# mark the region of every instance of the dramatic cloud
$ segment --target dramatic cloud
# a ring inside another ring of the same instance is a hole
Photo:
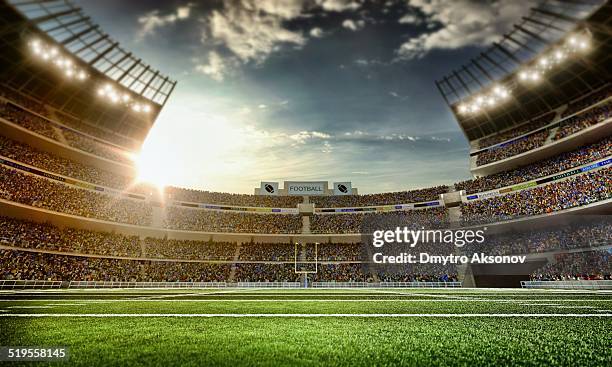
[[[512,24],[525,14],[525,10],[537,2],[533,0],[516,0],[512,1],[496,0],[487,2],[471,0],[411,0],[407,2],[412,11],[400,19],[400,23],[419,25],[423,20],[413,14],[414,9],[426,16],[427,29],[433,29],[433,31],[424,33],[410,39],[403,43],[396,52],[399,59],[410,59],[422,57],[430,51],[436,49],[455,49],[466,46],[480,46],[487,45],[496,40],[505,32],[509,30]]]
[[[195,70],[209,76],[211,78],[216,81],[223,81],[226,72],[228,68],[225,60],[215,51],[208,52],[208,59],[207,63],[203,64],[199,64],[195,66]]]
[[[356,31],[362,29],[365,25],[365,21],[363,20],[357,20],[347,19],[343,21],[342,25],[343,27],[352,31]]]
[[[154,10],[138,18],[138,23],[141,25],[137,35],[137,39],[142,39],[147,36],[155,33],[156,29],[173,24],[180,20],[184,20],[189,18],[193,4],[189,4],[177,7],[173,13],[161,15],[159,10]]]
[[[324,10],[332,12],[342,12],[350,10],[353,11],[358,9],[362,6],[359,2],[351,0],[317,0],[317,4],[321,6]]]
[[[316,38],[320,38],[323,37],[324,33],[322,29],[318,27],[314,27],[316,28],[312,28],[309,33],[311,34],[309,35]]]

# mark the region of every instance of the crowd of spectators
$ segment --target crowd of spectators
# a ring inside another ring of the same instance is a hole
[[[470,224],[512,219],[519,217],[545,214],[574,207],[580,206],[612,198],[612,168],[604,168],[597,171],[590,172],[553,183],[495,197],[468,202],[461,205],[463,223]]]
[[[302,226],[302,220],[301,216],[292,214],[266,214],[244,213],[186,208],[174,206],[168,206],[166,209],[167,214],[166,223],[166,227],[171,229],[186,230],[209,232],[229,232],[252,233],[300,233]]]
[[[358,263],[341,263],[339,264],[319,264],[318,268],[318,272],[313,274],[313,280],[317,282],[328,282],[332,281],[339,282],[371,282],[375,280],[373,276],[368,272],[364,271],[362,264]]]
[[[518,136],[525,134],[529,132],[545,126],[551,123],[556,114],[554,111],[548,113],[525,124],[519,126],[515,128],[501,132],[493,136],[488,137],[480,139],[478,143],[480,148],[485,148],[505,141]]]
[[[59,132],[49,123],[44,119],[33,115],[12,104],[4,103],[0,103],[0,117],[18,125],[54,140],[59,140],[57,133]]]
[[[55,173],[87,182],[118,189],[124,189],[131,185],[134,179],[115,172],[111,172],[87,165],[49,153],[39,150],[30,146],[2,136],[0,136],[0,155],[4,156],[23,163],[45,170]]]
[[[400,204],[415,203],[431,201],[439,199],[440,194],[448,192],[448,186],[435,186],[435,187],[406,191],[373,194],[359,195],[344,195],[322,196],[313,196],[309,197],[310,202],[314,203],[319,208],[350,207],[356,207]]]
[[[562,112],[562,118],[569,116],[586,108],[607,98],[612,96],[612,85],[606,85],[606,86],[592,93],[586,95],[574,102],[570,103],[566,109]]]
[[[150,258],[173,259],[200,260],[217,260],[226,261],[233,260],[236,252],[236,243],[228,242],[218,242],[189,240],[163,239],[147,237],[144,241],[145,247],[143,257]]]
[[[0,217],[0,240],[5,244],[17,247],[64,252],[71,252],[83,254],[91,254],[128,257],[140,257],[140,239],[136,236],[128,236],[105,232],[99,232],[70,228],[61,229],[53,225],[13,219],[6,217]]]
[[[227,281],[230,274],[231,265],[196,262],[129,260],[52,254],[0,249],[0,279],[7,280],[106,281],[110,281],[193,282]]]
[[[392,222],[396,224],[409,225],[417,225],[436,226],[443,225],[448,222],[448,214],[445,207],[436,207],[432,208],[370,214],[356,213],[328,214],[318,214],[311,217],[311,233],[357,233],[368,232],[368,228],[375,226],[381,226]]]
[[[241,246],[239,257],[239,261],[294,261],[295,255],[295,245],[290,243],[246,243]]]
[[[295,265],[291,263],[278,264],[270,263],[237,263],[235,266],[234,280],[237,282],[299,282],[301,279],[301,274],[295,273]]]
[[[555,262],[549,263],[532,273],[531,279],[539,281],[557,281],[580,280],[612,280],[612,250],[589,251],[584,252],[564,253],[555,255]]]
[[[507,143],[482,152],[478,154],[476,164],[479,166],[487,164],[514,156],[537,148],[543,146],[550,133],[549,130],[543,130]]]
[[[133,159],[127,151],[119,148],[96,141],[89,137],[64,129],[62,132],[63,136],[70,146],[95,155],[115,161],[130,165],[134,163]]]
[[[111,142],[116,143],[131,150],[136,148],[136,142],[128,137],[117,134],[92,125],[71,115],[55,110],[54,115],[47,109],[45,105],[29,97],[13,91],[9,88],[5,87],[0,87],[0,96],[13,103],[26,109],[34,112],[49,119],[55,119],[65,125],[77,130],[98,138]]]
[[[70,146],[95,155],[112,160],[128,164],[133,164],[133,161],[128,152],[108,144],[104,144],[84,135],[78,134],[70,130],[57,127],[47,120],[37,116],[12,104],[4,103],[0,103],[0,117],[23,127],[57,141],[62,142],[61,135]]]
[[[41,115],[45,116],[49,113],[43,104],[33,99],[16,92],[14,92],[9,88],[4,86],[0,86],[0,96],[7,100],[24,107]]]
[[[573,151],[564,153],[523,167],[457,183],[455,183],[456,190],[466,190],[467,194],[482,192],[512,185],[550,175],[592,162],[612,155],[612,137],[608,137],[600,141],[577,149]]]
[[[16,170],[0,166],[0,197],[9,200],[32,206],[74,215],[111,221],[146,226],[151,224],[152,207],[142,200],[122,198],[71,186],[44,178],[20,172]]]
[[[612,102],[609,102],[601,106],[591,109],[569,119],[562,121],[553,138],[553,140],[558,140],[574,134],[579,131],[604,121],[610,117],[612,113]]]
[[[488,255],[504,255],[538,253],[562,250],[597,247],[609,244],[609,239],[612,232],[612,220],[605,218],[597,218],[590,216],[562,226],[538,228],[528,227],[515,229],[509,232],[497,234],[486,234],[483,244],[473,243],[460,248],[462,252],[470,256],[475,253],[484,253]]]
[[[55,114],[61,123],[69,127],[100,139],[108,141],[123,147],[128,150],[137,150],[138,144],[134,139],[105,130],[102,128],[94,126],[84,121],[59,111],[55,111]]]
[[[558,140],[564,138],[603,121],[610,117],[612,110],[612,103],[605,104],[583,112],[553,125],[545,130],[534,133],[504,144],[491,148],[480,153],[477,156],[476,164],[479,166],[520,154],[530,150],[535,149],[543,145],[553,129],[556,128],[552,137],[553,140]],[[596,102],[596,100],[590,102],[587,106]]]
[[[192,202],[238,206],[259,207],[270,207],[277,208],[279,207],[294,208],[303,200],[301,196],[276,196],[260,195],[238,194],[206,191],[172,187],[165,187],[165,193],[169,200]]]

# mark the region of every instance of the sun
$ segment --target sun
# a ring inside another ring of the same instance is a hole
[[[136,168],[136,178],[135,183],[139,184],[143,183],[153,185],[159,190],[163,190],[168,184],[168,173],[163,168],[163,163],[153,157],[149,154],[145,154],[141,153],[134,156],[134,160]]]

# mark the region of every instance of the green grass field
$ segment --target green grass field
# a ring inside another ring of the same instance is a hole
[[[241,289],[213,290],[88,290],[0,291],[0,346],[66,346],[70,348],[70,365],[135,365],[321,365],[369,366],[374,365],[523,365],[612,366],[612,292],[508,290],[346,289],[309,290]]]

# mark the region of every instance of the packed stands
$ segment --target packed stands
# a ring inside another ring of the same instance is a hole
[[[604,121],[610,117],[612,113],[612,101],[601,106],[589,110],[579,115],[563,121],[553,137],[553,140],[558,140],[569,136],[589,127]]]
[[[77,188],[0,166],[0,195],[3,199],[50,210],[84,217],[93,218],[116,222],[148,226],[151,222],[151,207],[142,200],[138,200],[116,197],[92,191]]]
[[[607,137],[600,141],[560,155],[512,170],[481,177],[461,182],[455,184],[456,190],[465,190],[469,194],[491,190],[512,185],[550,175],[599,160],[612,155],[612,137]]]
[[[612,103],[607,103],[603,105],[595,107],[555,124],[544,130],[533,133],[512,141],[493,147],[478,154],[476,162],[478,166],[487,164],[514,156],[543,146],[549,136],[554,132],[552,136],[552,140],[558,140],[576,133],[591,126],[595,125],[610,118]]]
[[[228,279],[231,265],[196,262],[153,261],[87,257],[40,253],[0,249],[0,278],[6,280],[69,280],[92,281],[113,281],[196,282],[224,281]]]
[[[0,243],[18,247],[34,249],[77,253],[129,257],[141,257],[140,242],[138,236],[128,236],[104,232],[98,232],[69,228],[61,229],[55,226],[28,221],[23,221],[0,216]]]
[[[485,148],[505,141],[510,139],[527,133],[538,129],[547,125],[551,123],[556,114],[554,111],[552,111],[532,121],[517,127],[483,139],[479,140],[479,148]]]
[[[265,233],[273,234],[278,233],[297,233],[301,232],[302,222],[301,216],[288,214],[263,214],[241,213],[185,208],[173,206],[167,207],[167,216],[166,227],[172,229],[211,232]]]
[[[390,212],[375,214],[350,213],[334,214],[320,214],[314,215],[311,219],[311,231],[314,233],[361,233],[364,225],[369,227],[374,223],[384,225],[390,221],[401,223],[404,225],[429,225],[434,226],[447,224],[448,220],[446,208],[442,207],[435,207],[435,208]]]
[[[69,177],[81,180],[86,182],[118,189],[122,190],[130,186],[134,179],[115,172],[106,171],[92,166],[82,164],[78,162],[60,157],[54,154],[38,150],[30,146],[2,136],[0,136],[0,155],[35,167]],[[134,187],[129,191],[135,191]]]
[[[547,129],[518,139],[496,147],[478,154],[476,164],[479,166],[487,164],[514,156],[543,146],[550,133]]]
[[[448,192],[448,186],[435,186],[435,187],[406,191],[375,194],[359,195],[344,195],[322,196],[311,196],[309,201],[315,203],[316,207],[322,208],[345,207],[356,207],[400,204],[426,202],[439,199],[440,194]]]
[[[609,237],[612,232],[612,221],[605,217],[598,218],[590,216],[583,220],[579,220],[560,227],[534,229],[530,227],[520,230],[516,230],[505,233],[489,235],[485,236],[485,241],[481,244],[474,243],[469,246],[461,247],[462,252],[471,256],[473,253],[484,252],[490,255],[504,255],[538,253],[563,250],[582,249],[604,246],[609,244]]]
[[[60,133],[68,143],[72,147],[104,158],[123,163],[129,164],[133,164],[133,160],[126,151],[110,145],[99,142],[85,135],[82,135],[67,129],[61,129],[53,126],[52,123],[45,119],[37,116],[15,105],[7,103],[0,103],[0,117],[34,132],[40,134],[57,141],[61,142],[59,135]]]
[[[300,282],[300,274],[296,274],[295,271],[294,264],[287,263],[285,264],[263,263],[239,263],[235,265],[235,282]]]
[[[320,264],[317,272],[314,276],[314,281],[322,282],[326,281],[347,282],[371,282],[375,279],[372,275],[363,271],[362,264],[354,263],[349,264],[347,263],[343,263],[339,264]]]
[[[150,258],[171,259],[200,260],[219,260],[224,261],[233,260],[236,252],[236,244],[229,242],[221,242],[168,239],[166,238],[162,239],[148,237],[144,239],[145,252],[142,257]]]
[[[555,255],[555,262],[547,264],[542,268],[532,273],[531,280],[546,281],[571,280],[612,280],[612,254],[611,250],[594,251],[569,253],[564,253]]]
[[[569,104],[567,108],[562,112],[562,118],[569,116],[584,109],[601,101],[604,100],[612,95],[612,85],[608,84],[592,93],[590,93],[575,101]]]
[[[284,243],[250,243],[242,245],[238,259],[242,261],[293,261],[295,257],[295,251],[294,244]]]
[[[216,204],[238,206],[261,207],[270,207],[277,208],[282,207],[293,208],[297,207],[297,204],[302,202],[302,196],[274,196],[258,195],[238,194],[215,192],[197,190],[172,187],[166,187],[165,193],[169,199],[179,201]]]
[[[518,217],[530,216],[544,214],[605,200],[612,197],[612,168],[604,168],[594,172],[590,172],[564,180],[537,187],[495,197],[483,199],[462,204],[461,209],[463,222],[467,224],[498,221],[512,219]]]
[[[53,114],[42,104],[29,97],[13,91],[8,87],[0,87],[0,96],[13,103],[47,118],[58,122],[62,124],[95,137],[113,143],[120,145],[129,149],[134,149],[136,144],[133,139],[107,131],[99,127],[94,126],[84,121],[60,111],[54,111]]]

